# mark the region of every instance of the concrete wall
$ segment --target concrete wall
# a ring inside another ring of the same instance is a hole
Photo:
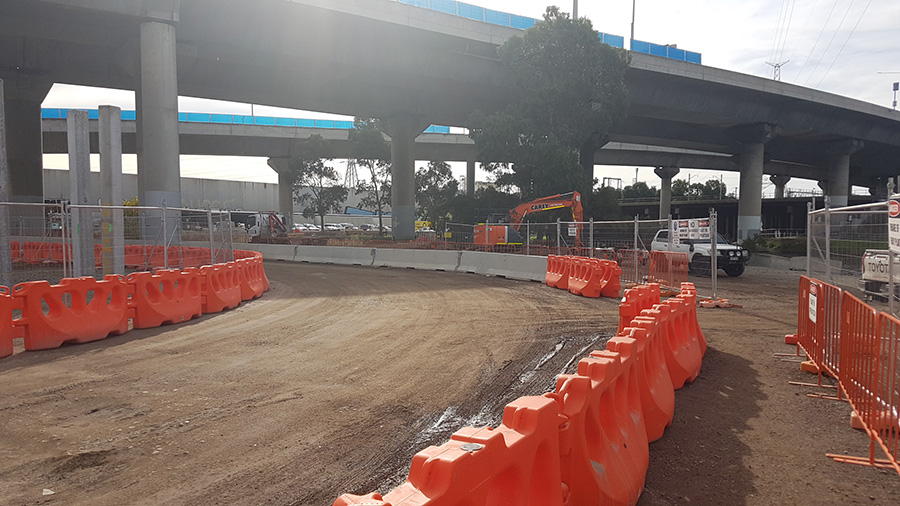
[[[344,265],[409,268],[434,271],[461,272],[502,277],[511,279],[544,282],[547,268],[547,257],[462,251],[413,250],[314,246],[254,244],[242,244],[239,248],[262,252],[265,260],[277,260]]]

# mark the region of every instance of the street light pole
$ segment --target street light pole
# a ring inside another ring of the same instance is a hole
[[[576,20],[578,17],[578,0],[574,0],[573,5],[573,20]]]
[[[633,0],[633,10],[632,14],[631,33],[631,40],[634,40],[634,30],[635,18],[636,4],[636,0]]]

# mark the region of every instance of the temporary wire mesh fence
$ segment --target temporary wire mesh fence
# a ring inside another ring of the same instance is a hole
[[[887,301],[889,292],[888,265],[888,221],[887,202],[838,208],[826,208],[808,211],[807,258],[807,275],[848,290],[860,292],[868,299]],[[900,268],[894,274],[895,279],[900,279]]]
[[[108,274],[125,274],[162,268],[181,268],[233,261],[233,225],[227,211],[148,207],[114,206],[80,206],[60,204],[34,204],[0,203],[0,226],[9,231],[10,265],[0,283],[9,286],[25,281],[46,280],[55,283],[65,277],[92,276],[98,278]]]

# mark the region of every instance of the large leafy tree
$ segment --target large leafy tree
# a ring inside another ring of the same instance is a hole
[[[654,186],[648,186],[645,182],[639,181],[622,189],[622,198],[640,198],[657,197],[659,193],[658,189]]]
[[[433,161],[428,163],[427,168],[421,168],[416,172],[415,179],[416,184],[417,214],[425,221],[430,221],[437,230],[442,230],[447,218],[451,211],[451,203],[453,199],[459,192],[458,182],[454,179],[450,165],[442,161]]]
[[[709,180],[703,183],[695,183],[691,184],[687,181],[683,179],[679,179],[672,182],[672,195],[682,197],[696,197],[723,198],[728,197],[727,187],[718,180]]]
[[[365,171],[364,178],[360,179],[355,190],[356,194],[362,195],[360,205],[377,213],[379,221],[379,231],[383,231],[383,210],[391,203],[391,161],[390,144],[384,137],[375,119],[355,118],[354,128],[349,131],[348,138],[353,153],[356,158],[357,167]]]
[[[295,200],[303,207],[302,213],[304,217],[310,218],[317,215],[324,229],[324,215],[333,212],[339,212],[347,196],[348,192],[346,188],[341,186],[337,171],[326,163],[332,159],[329,155],[330,148],[327,142],[319,135],[313,135],[301,143],[296,156],[292,158],[289,164],[289,168],[293,182],[292,186]]]
[[[589,194],[593,175],[584,168],[593,166],[593,159],[580,160],[581,153],[592,158],[594,148],[604,143],[611,128],[625,117],[627,97],[624,81],[628,58],[625,52],[602,43],[587,18],[572,19],[556,7],[548,7],[543,20],[522,35],[510,38],[499,50],[499,58],[510,74],[517,92],[516,99],[503,111],[490,116],[477,112],[469,118],[470,136],[475,140],[479,158],[487,170],[497,173],[497,185],[516,185],[523,199],[576,190]]]

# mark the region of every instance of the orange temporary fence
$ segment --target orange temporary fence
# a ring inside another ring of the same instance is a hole
[[[616,260],[623,272],[622,277],[622,282],[626,287],[647,283],[649,276],[650,253],[645,250],[622,249],[617,251]]]
[[[154,273],[142,272],[129,274],[126,279],[128,284],[134,287],[132,298],[129,301],[129,306],[134,312],[133,326],[137,329],[150,328],[187,321],[202,314],[201,303],[201,289],[200,274],[196,268],[188,268],[183,271],[175,270],[159,270]]]
[[[846,397],[854,411],[853,425],[866,431],[870,438],[869,455],[862,457],[828,454],[837,461],[893,469],[900,475],[900,373],[900,320],[889,314],[877,311],[854,296],[834,286],[815,279],[800,277],[798,297],[798,329],[796,334],[786,336],[786,342],[795,343],[811,360],[803,364],[804,369],[819,374],[820,385],[822,373],[827,373],[839,380],[838,399]],[[887,460],[875,459],[877,446],[888,456]]]
[[[669,290],[679,290],[682,282],[687,282],[688,278],[689,256],[685,253],[662,251],[650,251],[649,265],[648,282],[658,283],[663,287]]]
[[[22,316],[12,321],[13,325],[22,329],[25,350],[40,350],[56,348],[66,342],[83,343],[94,341],[126,332],[131,314],[127,302],[130,289],[121,275],[108,275],[101,281],[88,277],[62,279],[59,285],[52,285],[46,281],[21,282],[13,288],[12,295],[22,301]]]
[[[702,338],[702,331],[686,319],[696,318],[696,292],[692,284],[685,283],[679,296],[659,304],[659,286],[633,292],[655,294],[658,301],[607,342],[606,350],[592,352],[578,363],[577,373],[558,376],[556,390],[541,397],[523,397],[506,406],[500,428],[462,428],[445,444],[423,450],[414,457],[407,481],[387,494],[343,495],[334,502],[334,506],[439,506],[559,505],[636,504],[642,492],[649,462],[649,441],[658,439],[674,417],[674,386],[668,368],[669,356],[691,350],[702,359],[701,342],[687,343]],[[686,376],[695,377],[699,372],[699,362]]]

